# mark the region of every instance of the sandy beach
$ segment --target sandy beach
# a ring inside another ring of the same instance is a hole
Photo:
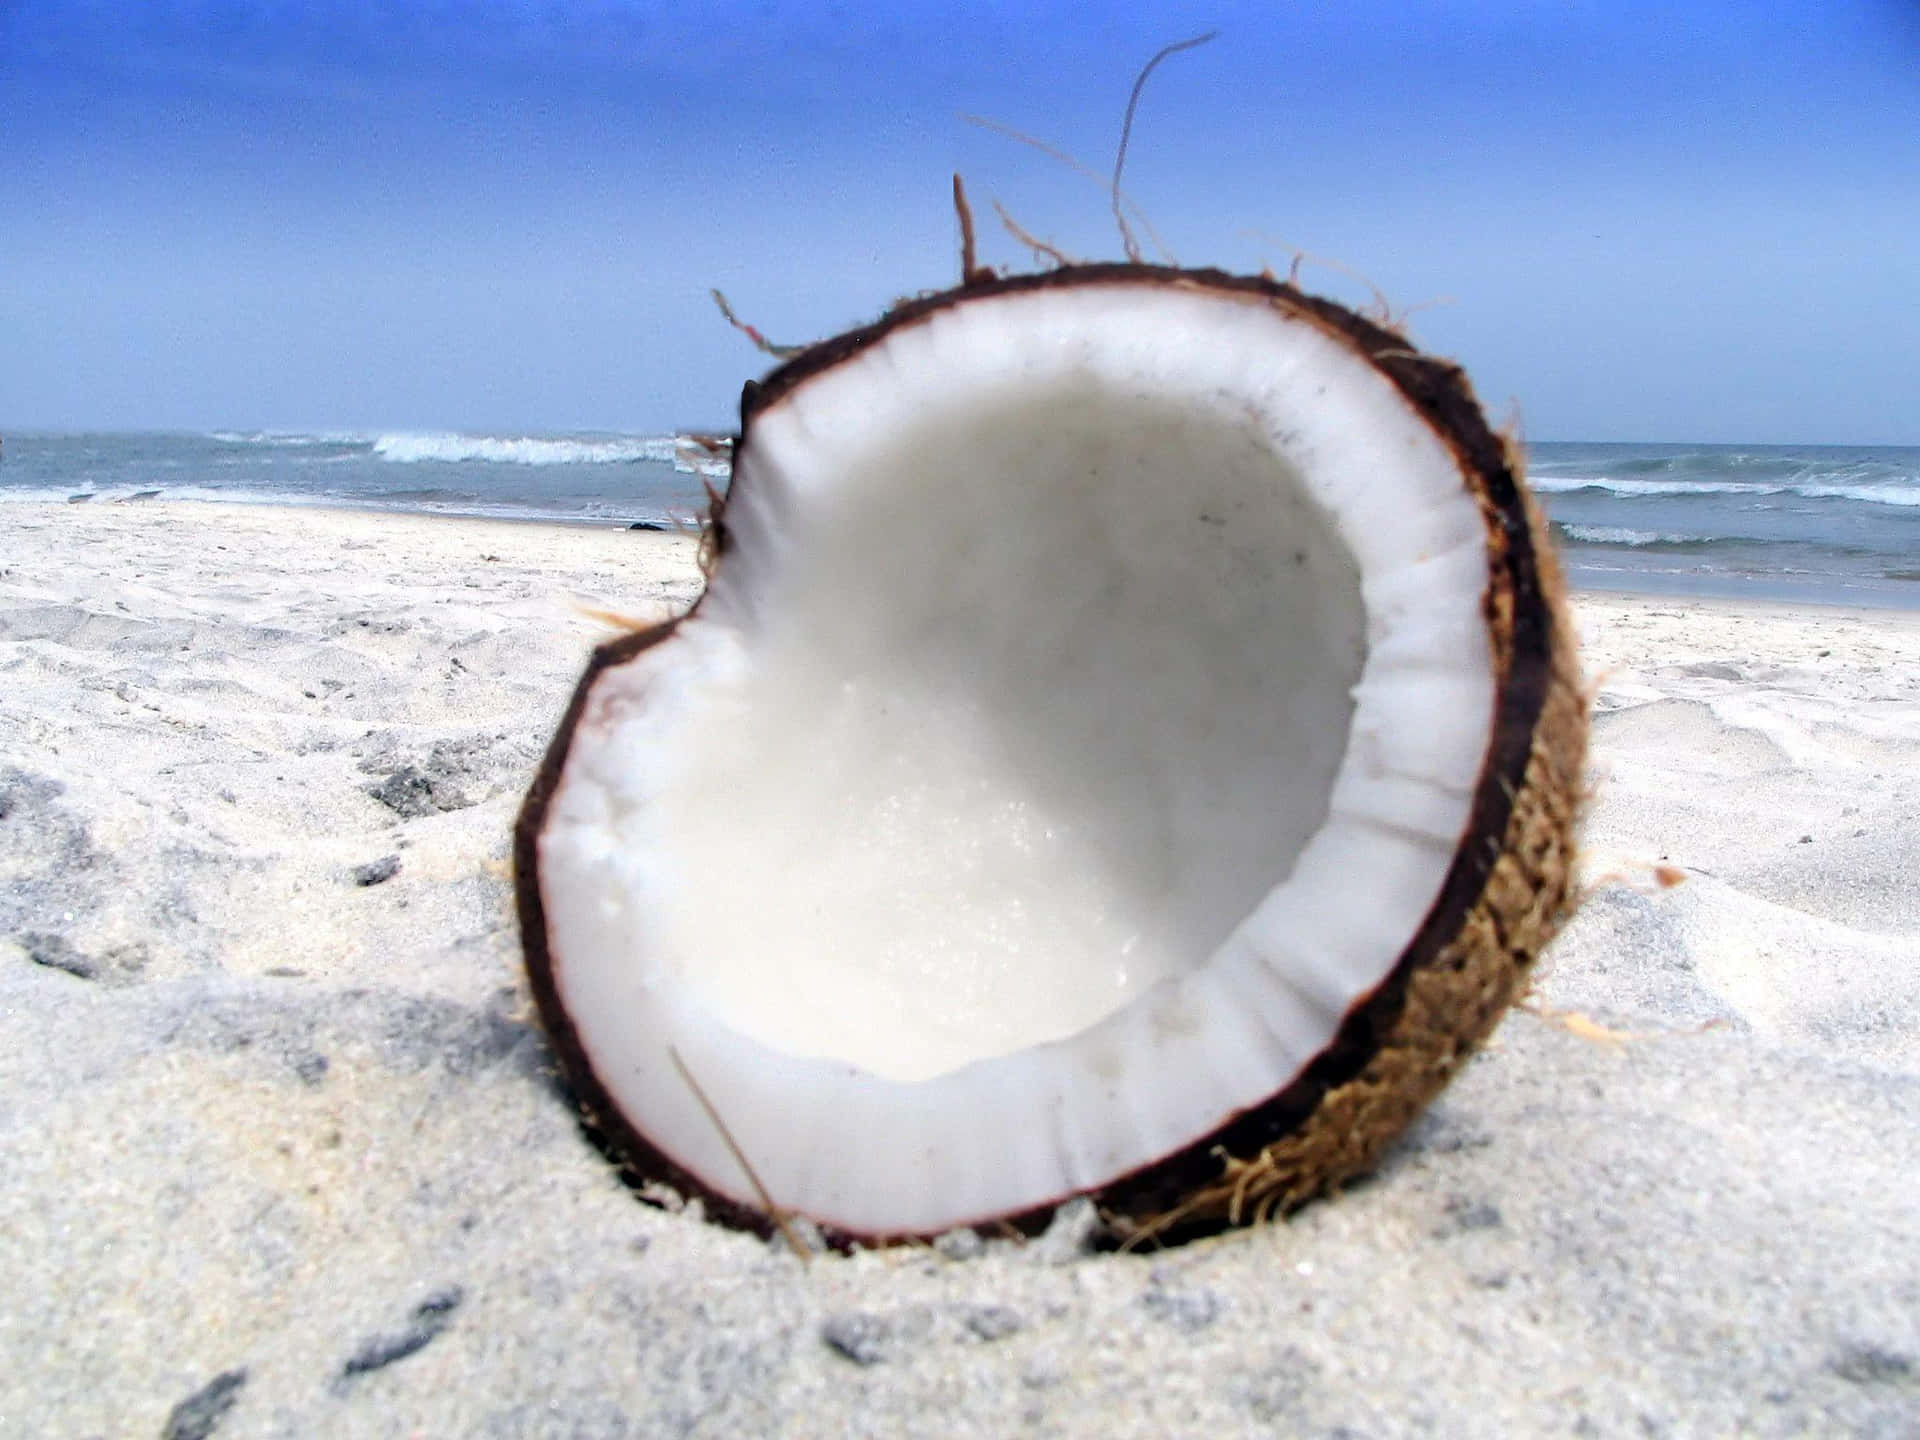
[[[637,1201],[581,1135],[530,1016],[510,902],[508,834],[519,799],[607,611],[651,619],[689,601],[699,585],[691,539],[669,534],[310,509],[106,502],[7,505],[0,530],[0,1436],[1223,1436],[1920,1434],[1920,614],[1583,594],[1577,610],[1597,707],[1584,910],[1551,953],[1535,997],[1369,1180],[1280,1224],[1150,1255],[1086,1254],[1070,1213],[1046,1236],[813,1259]]]

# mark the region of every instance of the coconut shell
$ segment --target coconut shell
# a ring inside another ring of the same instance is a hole
[[[1453,451],[1485,521],[1488,565],[1484,610],[1495,668],[1495,717],[1465,836],[1425,919],[1381,984],[1351,1007],[1324,1051],[1279,1092],[1180,1149],[1092,1192],[1117,1233],[1137,1240],[1178,1235],[1290,1209],[1366,1170],[1456,1074],[1528,984],[1532,963],[1569,913],[1588,712],[1563,585],[1541,514],[1522,483],[1519,453],[1489,428],[1460,367],[1415,351],[1404,335],[1271,278],[1130,264],[1101,264],[1002,278],[975,276],[958,289],[904,303],[876,323],[815,345],[743,389],[738,450],[747,444],[756,415],[808,378],[935,312],[1026,290],[1117,282],[1226,292],[1275,305],[1341,339],[1387,377]],[[592,1069],[554,983],[538,871],[538,837],[589,690],[600,672],[671,636],[675,621],[597,649],[538,771],[515,828],[516,892],[530,981],[543,1023],[588,1121],[603,1145],[632,1174],[705,1199],[709,1214],[769,1234],[781,1217],[738,1204],[683,1170],[625,1122]],[[716,497],[703,558],[709,566],[723,564],[728,542],[723,501]],[[1007,1221],[1028,1228],[1042,1224],[1062,1197]],[[829,1235],[836,1242],[896,1237]]]

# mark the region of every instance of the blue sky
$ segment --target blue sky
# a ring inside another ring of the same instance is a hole
[[[630,0],[104,3],[0,0],[0,427],[634,429],[730,424],[740,383],[765,363],[720,321],[705,292],[715,284],[776,339],[821,338],[957,273],[948,174],[962,170],[982,212],[996,196],[1032,231],[1087,259],[1119,253],[1102,189],[1049,158],[960,118],[983,113],[1106,169],[1134,71],[1160,44],[1217,26],[1220,39],[1161,66],[1142,103],[1127,185],[1182,262],[1284,270],[1296,246],[1363,274],[1412,315],[1415,337],[1466,362],[1496,417],[1517,405],[1533,438],[1920,443],[1920,5],[1911,0],[1802,0],[1671,3],[1494,0],[1135,4],[1099,19],[1070,4],[634,3]],[[1353,300],[1368,293],[1342,269],[1308,265],[1308,285]],[[984,258],[1026,264],[1025,253],[996,233]]]

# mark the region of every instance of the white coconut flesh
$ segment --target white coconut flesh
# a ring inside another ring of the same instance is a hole
[[[1452,451],[1386,378],[1329,328],[1256,294],[1118,281],[1007,293],[938,308],[799,382],[749,419],[725,514],[731,542],[700,605],[669,638],[600,673],[583,707],[537,845],[552,980],[592,1071],[629,1126],[682,1168],[744,1206],[774,1205],[856,1234],[916,1234],[1038,1207],[1152,1164],[1277,1092],[1326,1049],[1345,1015],[1385,980],[1431,907],[1462,842],[1493,727],[1485,522]]]

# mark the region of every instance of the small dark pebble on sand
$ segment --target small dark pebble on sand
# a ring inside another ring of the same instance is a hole
[[[247,1370],[241,1368],[221,1373],[201,1389],[177,1404],[170,1413],[162,1433],[162,1440],[205,1440],[214,1433],[236,1401],[247,1380]]]
[[[471,802],[446,779],[437,778],[410,764],[396,769],[377,785],[368,788],[368,794],[403,818],[417,818],[467,807]]]
[[[352,872],[355,885],[362,887],[372,887],[390,880],[400,869],[400,857],[396,854],[390,854],[358,866]]]
[[[972,1308],[966,1316],[966,1328],[981,1341],[992,1342],[1008,1337],[1023,1328],[1023,1321],[1019,1314],[1004,1305],[983,1305]]]
[[[1828,1368],[1841,1378],[1857,1384],[1885,1384],[1920,1379],[1920,1373],[1911,1357],[1867,1344],[1850,1344],[1845,1346],[1829,1361]]]
[[[1445,1205],[1446,1221],[1431,1231],[1435,1238],[1446,1238],[1451,1235],[1473,1231],[1500,1228],[1503,1224],[1503,1218],[1499,1208],[1490,1202],[1473,1200],[1465,1196],[1456,1195],[1449,1198]]]
[[[90,980],[98,978],[99,967],[93,959],[73,947],[70,942],[60,935],[35,932],[21,935],[18,939],[31,961],[41,966],[62,971],[81,979]]]
[[[861,1366],[873,1366],[885,1358],[891,1328],[882,1317],[863,1312],[848,1312],[827,1318],[822,1325],[821,1334],[826,1344],[843,1357]]]
[[[80,951],[61,935],[31,931],[17,937],[31,961],[44,967],[61,971],[82,980],[112,986],[121,986],[138,982],[151,958],[143,941],[110,946],[96,956]]]
[[[436,1294],[415,1307],[408,1328],[397,1333],[375,1336],[367,1341],[344,1363],[341,1379],[347,1379],[383,1368],[418,1352],[429,1344],[447,1328],[452,1313],[462,1302],[465,1292],[455,1285]]]

